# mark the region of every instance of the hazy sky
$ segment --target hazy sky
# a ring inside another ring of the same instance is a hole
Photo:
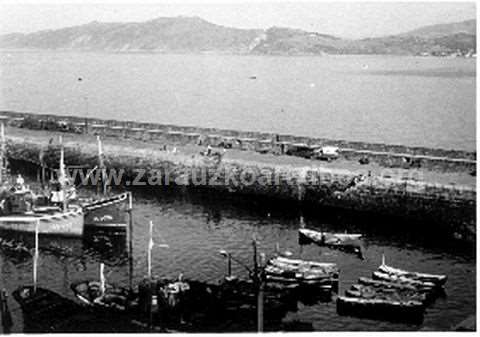
[[[161,16],[199,16],[214,23],[228,26],[244,28],[267,28],[273,26],[286,26],[351,38],[386,35],[407,31],[425,25],[460,21],[476,17],[475,2],[390,2],[384,3],[336,2],[306,2],[302,3],[286,2],[234,2],[220,3],[192,0],[183,2],[177,1],[170,4],[155,4],[151,2],[140,4],[104,0],[101,4],[89,3],[56,2],[49,4],[19,4],[15,2],[0,0],[0,34],[14,32],[31,32],[44,29],[52,29],[88,23],[95,20],[105,22],[145,21]]]

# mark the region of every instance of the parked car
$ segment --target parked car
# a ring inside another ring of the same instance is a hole
[[[317,159],[330,161],[338,158],[339,156],[339,148],[335,146],[322,146],[314,151],[314,154]]]

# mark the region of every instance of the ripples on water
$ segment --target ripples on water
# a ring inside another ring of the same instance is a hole
[[[353,255],[313,245],[299,247],[297,234],[300,212],[294,208],[279,203],[225,196],[215,196],[202,192],[187,192],[181,189],[134,190],[134,282],[139,282],[146,272],[146,250],[148,239],[148,221],[154,221],[154,243],[167,243],[169,248],[153,247],[153,270],[157,275],[174,277],[182,273],[188,278],[213,282],[220,280],[225,273],[225,261],[217,252],[224,248],[246,263],[251,263],[251,235],[256,235],[260,242],[260,251],[270,254],[274,252],[275,244],[279,243],[282,250],[288,250],[301,258],[337,263],[341,269],[340,280],[340,294],[361,276],[369,276],[380,263],[382,254],[386,255],[387,263],[407,269],[448,275],[445,298],[440,298],[427,310],[424,323],[420,326],[337,316],[335,302],[310,305],[299,304],[299,311],[287,313],[283,321],[299,321],[311,323],[316,330],[415,330],[423,327],[427,329],[446,330],[475,312],[475,254],[473,246],[459,245],[439,235],[438,231],[415,231],[411,228],[404,229],[402,222],[394,219],[384,219],[374,216],[322,208],[304,209],[302,213],[308,227],[354,232],[359,231],[365,234],[367,243],[366,260],[362,261]],[[127,242],[124,236],[111,236],[94,233],[85,239],[55,239],[43,238],[40,245],[51,249],[41,251],[38,277],[40,285],[72,298],[69,286],[72,281],[97,276],[100,262],[105,262],[109,281],[128,286]],[[7,255],[0,249],[1,286],[13,291],[18,285],[32,283],[32,261],[28,256],[22,259]],[[10,304],[14,311],[15,331],[21,331],[22,319],[15,302],[11,299]],[[31,248],[34,237],[16,234],[16,238]],[[246,277],[245,271],[235,264],[233,270],[236,275]]]

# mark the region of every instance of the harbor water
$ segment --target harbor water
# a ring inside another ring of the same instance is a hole
[[[153,273],[163,277],[176,277],[182,273],[185,278],[216,283],[225,275],[226,262],[218,251],[224,249],[249,266],[252,262],[252,235],[259,240],[259,250],[271,257],[278,242],[281,251],[289,251],[296,257],[312,260],[337,263],[340,269],[340,294],[361,276],[369,277],[381,262],[381,255],[385,255],[387,264],[410,270],[449,275],[444,294],[428,308],[422,325],[416,325],[340,316],[336,313],[335,300],[328,303],[298,304],[298,310],[287,313],[282,322],[303,322],[320,331],[343,330],[447,330],[468,316],[475,313],[475,246],[456,242],[438,235],[433,224],[420,231],[406,223],[402,227],[395,223],[398,219],[381,219],[372,215],[320,208],[299,210],[295,207],[261,200],[246,200],[238,197],[220,196],[171,188],[134,190],[134,219],[133,246],[134,283],[138,284],[146,272],[146,251],[148,244],[148,224],[151,219],[154,224]],[[98,279],[99,263],[104,262],[108,282],[128,286],[129,278],[128,253],[126,236],[94,232],[81,239],[41,238],[38,274],[39,285],[73,299],[70,287],[71,282],[88,278]],[[364,233],[367,248],[364,260],[344,252],[314,245],[299,246],[298,231],[301,215],[309,228],[354,233]],[[32,257],[13,254],[0,248],[0,287],[12,292],[17,286],[32,283]],[[23,324],[21,312],[16,302],[10,296],[9,304],[13,314],[14,324],[12,331],[21,332]],[[3,232],[1,237],[12,237],[31,248],[33,238],[19,234],[7,236]],[[242,278],[248,277],[246,271],[234,263],[233,273]],[[253,325],[242,330],[255,330]],[[159,244],[169,244],[167,249]]]

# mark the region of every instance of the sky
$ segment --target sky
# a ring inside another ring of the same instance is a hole
[[[208,1],[195,0],[177,1],[166,4],[160,4],[151,1],[141,2],[103,0],[100,4],[89,1],[51,1],[47,4],[38,4],[34,2],[25,2],[0,0],[0,34],[16,32],[27,33],[47,29],[53,29],[84,24],[92,21],[109,22],[120,22],[145,21],[162,16],[198,16],[213,23],[237,28],[268,28],[272,26],[283,26],[334,35],[347,38],[357,38],[382,36],[404,32],[426,25],[461,21],[476,18],[475,2],[317,2],[290,2],[276,1],[272,2],[260,1],[249,2],[229,1],[220,3],[216,0]]]

